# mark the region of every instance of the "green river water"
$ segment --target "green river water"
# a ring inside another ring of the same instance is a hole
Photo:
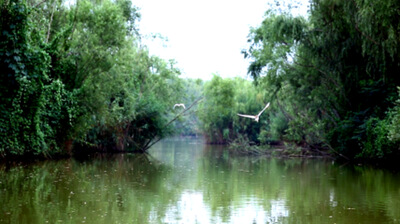
[[[239,156],[231,155],[221,146],[204,145],[201,140],[166,140],[155,145],[150,151],[149,155],[129,154],[103,154],[84,159],[73,158],[64,160],[38,162],[27,165],[10,165],[0,164],[0,223],[187,223],[352,223],[400,223],[400,174],[389,170],[360,166],[338,164],[326,159],[285,159]]]

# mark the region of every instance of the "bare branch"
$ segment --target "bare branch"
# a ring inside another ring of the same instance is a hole
[[[40,2],[35,5],[34,4],[34,8],[38,7],[38,6],[47,1],[48,0],[44,0]]]
[[[50,20],[48,27],[48,30],[46,39],[46,43],[48,43],[50,36],[51,27],[53,19],[54,13],[56,7],[55,6],[55,0],[53,3],[53,7],[51,15]]]
[[[202,97],[200,97],[192,103],[188,108],[184,110],[180,113],[177,115],[166,124],[163,128],[163,129],[170,125],[173,122],[177,119],[184,114],[185,114],[185,112],[189,110],[200,101],[204,98]],[[150,139],[141,150],[143,152],[147,151],[149,148],[158,142],[162,139],[162,137],[158,137],[158,139],[152,142],[152,140],[157,136],[154,136],[153,139]]]

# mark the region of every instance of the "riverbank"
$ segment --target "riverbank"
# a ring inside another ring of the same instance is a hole
[[[311,158],[329,159],[337,162],[343,164],[351,164],[357,166],[368,166],[390,170],[393,172],[400,172],[400,168],[398,164],[397,156],[390,159],[368,159],[355,158],[351,159],[339,154],[334,151],[326,149],[320,149],[295,145],[295,144],[282,141],[274,141],[269,144],[265,145],[248,144],[249,142],[244,143],[232,142],[227,148],[231,153],[240,155],[245,156],[264,157],[275,158]]]
[[[262,145],[247,141],[244,141],[239,139],[229,143],[229,150],[235,153],[246,155],[255,155],[275,157],[296,157],[313,158],[317,157],[328,158],[336,158],[337,156],[325,149],[320,149],[314,148],[307,146],[303,146],[288,142],[282,141],[270,141],[266,144]]]
[[[229,148],[232,152],[244,155],[265,156],[282,158],[285,157],[291,157],[314,158],[318,157],[323,158],[331,158],[333,159],[337,157],[327,152],[317,151],[313,151],[309,149],[302,147],[290,146],[284,145],[276,146],[272,147],[268,145],[264,145],[262,146],[251,146],[240,148],[230,146]]]

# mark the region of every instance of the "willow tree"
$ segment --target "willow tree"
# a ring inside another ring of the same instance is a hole
[[[396,72],[399,68],[399,27],[398,12],[400,5],[398,1],[377,2],[373,1],[323,1],[316,0],[311,1],[309,18],[294,17],[289,14],[268,13],[261,26],[251,31],[250,38],[252,45],[245,54],[252,62],[248,72],[261,83],[271,94],[288,123],[286,134],[287,139],[314,149],[329,149],[354,157],[372,158],[389,156],[397,146],[387,137],[390,127],[387,112],[391,110],[397,97],[396,86],[400,85],[400,79]],[[378,144],[374,143],[374,137],[383,139]]]
[[[103,150],[116,150],[120,151],[131,150],[141,150],[153,136],[165,135],[171,131],[162,127],[168,122],[170,114],[170,105],[176,102],[180,95],[180,82],[178,78],[180,72],[174,65],[173,61],[165,61],[155,56],[150,56],[145,46],[141,44],[136,25],[139,15],[136,8],[131,5],[130,1],[118,1],[78,1],[69,11],[72,27],[67,49],[64,53],[64,59],[70,63],[75,72],[74,76],[64,75],[64,82],[70,84],[71,88],[78,89],[78,99],[80,114],[74,128],[74,133],[82,151],[89,146]]]

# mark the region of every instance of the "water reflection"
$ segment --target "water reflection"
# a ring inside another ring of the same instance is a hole
[[[239,157],[231,155],[220,146],[204,146],[201,141],[164,141],[154,147],[148,155],[119,154],[113,155],[98,155],[92,158],[40,162],[28,165],[7,167],[0,164],[0,200],[3,204],[0,209],[0,223],[198,223],[400,223],[400,179],[398,174],[375,168],[332,165],[331,161],[291,159],[287,160],[253,157]]]

